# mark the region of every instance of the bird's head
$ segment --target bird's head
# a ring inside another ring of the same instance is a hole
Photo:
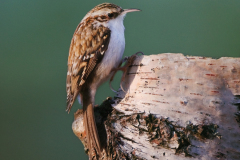
[[[131,12],[140,11],[139,9],[122,9],[121,7],[111,3],[103,3],[98,5],[88,12],[86,16],[84,17],[82,21],[88,18],[94,19],[101,23],[107,23],[113,20],[118,21],[123,21],[124,18],[127,13]]]

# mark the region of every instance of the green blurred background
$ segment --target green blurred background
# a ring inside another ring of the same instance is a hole
[[[105,1],[61,0],[56,1],[42,0],[0,0],[0,71],[1,75],[0,86],[0,159],[3,160],[44,160],[87,159],[81,143],[72,132],[71,127],[73,119],[73,113],[80,107],[76,102],[70,114],[65,113],[66,95],[65,85],[67,66],[68,50],[73,33],[78,24],[87,12],[98,4],[102,3]],[[126,44],[125,55],[131,55],[138,51],[142,51],[146,54],[155,54],[167,52],[180,53],[187,55],[204,56],[217,58],[222,57],[240,57],[240,0],[149,0],[108,1],[114,3],[126,8],[137,8],[142,9],[142,12],[129,13],[125,20],[125,29]],[[98,91],[96,99],[96,103],[101,103],[107,96],[114,96],[114,93],[109,89],[108,84],[104,84]],[[119,81],[115,80],[113,85],[116,90],[119,85]]]

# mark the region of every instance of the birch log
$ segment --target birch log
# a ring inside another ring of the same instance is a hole
[[[240,159],[240,62],[240,58],[230,58],[224,57],[219,59],[215,59],[202,57],[190,57],[179,54],[173,54],[168,53],[164,54],[137,57],[129,68],[127,75],[121,85],[125,91],[119,90],[113,100],[109,99],[105,101],[104,105],[96,108],[96,119],[102,143],[106,148],[100,158],[107,159],[166,159],[170,160],[174,159]],[[73,132],[85,142],[84,130],[80,132],[82,120],[80,120],[81,114],[79,110],[80,114],[76,114],[75,120],[73,124]],[[87,151],[86,143],[85,147]]]

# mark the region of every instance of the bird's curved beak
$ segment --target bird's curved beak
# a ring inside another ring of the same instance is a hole
[[[142,11],[139,9],[124,9],[122,13],[123,14],[129,13],[129,12]]]

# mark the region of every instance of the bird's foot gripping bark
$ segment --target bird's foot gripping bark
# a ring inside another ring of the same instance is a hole
[[[138,52],[129,57],[125,57],[119,65],[119,67],[112,70],[113,74],[111,78],[110,77],[109,85],[111,89],[114,92],[118,92],[116,91],[112,88],[111,83],[113,81],[114,77],[117,72],[117,71],[121,70],[123,73],[122,77],[121,78],[120,86],[122,90],[126,93],[126,92],[123,87],[122,84],[122,83],[125,79],[125,77],[127,73],[128,69],[132,64],[135,59],[138,55],[139,54],[145,55],[142,53],[144,52]],[[125,62],[124,66],[121,67],[121,65]]]

